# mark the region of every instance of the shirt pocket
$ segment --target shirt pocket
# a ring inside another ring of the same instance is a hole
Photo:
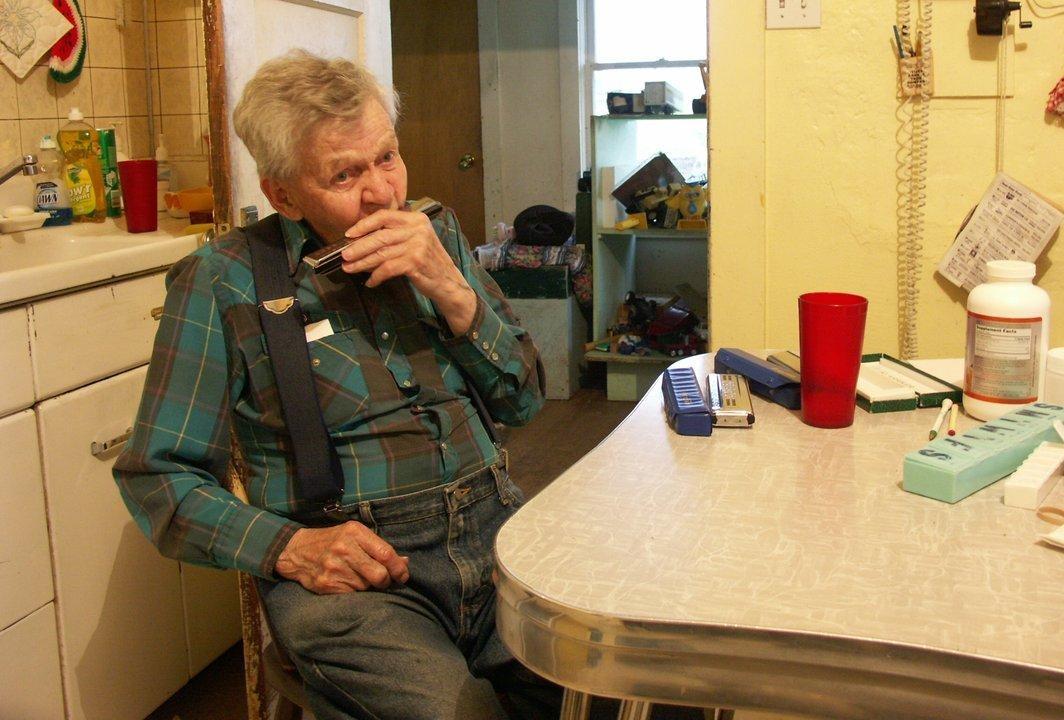
[[[314,387],[325,424],[329,430],[342,429],[352,425],[368,412],[369,393],[353,339],[348,337],[349,331],[337,332],[306,344]],[[237,405],[238,411],[273,429],[281,429],[285,427],[273,364],[264,333],[239,341],[239,346],[246,370],[246,388]]]
[[[354,340],[350,331],[338,332],[307,344],[307,348],[318,400],[327,427],[331,430],[342,430],[354,424],[368,412],[369,390],[361,365],[365,358],[359,355]]]

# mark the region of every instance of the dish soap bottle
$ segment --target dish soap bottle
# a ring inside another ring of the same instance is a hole
[[[61,176],[63,163],[60,158],[55,140],[49,135],[44,135],[40,141],[38,162],[41,172],[37,177],[35,184],[34,202],[36,211],[49,213],[50,217],[44,221],[44,226],[56,226],[69,225],[72,221],[72,212],[66,185]]]
[[[1000,260],[986,262],[986,280],[971,291],[967,303],[968,312],[963,405],[966,413],[980,420],[993,420],[1022,405],[1035,402],[1043,393],[1049,334],[1050,297],[1046,291],[1033,285],[1035,265],[1031,262]]]
[[[157,162],[157,208],[159,213],[163,213],[167,211],[167,206],[165,200],[165,195],[170,192],[171,187],[172,171],[171,165],[168,161],[168,151],[165,145],[165,138],[163,133],[157,134],[157,141],[155,153],[155,158]]]
[[[102,222],[106,214],[103,179],[97,155],[96,131],[90,125],[84,122],[84,116],[76,106],[70,110],[67,123],[59,130],[59,145],[66,163],[63,176],[68,189],[74,222]]]

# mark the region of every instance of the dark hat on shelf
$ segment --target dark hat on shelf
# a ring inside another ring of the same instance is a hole
[[[572,235],[575,227],[574,215],[547,205],[535,205],[520,212],[514,220],[515,238],[517,243],[525,245],[555,246],[564,244]]]

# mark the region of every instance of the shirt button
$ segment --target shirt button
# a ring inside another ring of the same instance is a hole
[[[484,350],[488,350],[490,348],[490,344],[486,341],[482,343],[482,347]]]
[[[390,334],[386,331],[380,334],[380,336],[381,340],[386,341],[390,338]]]
[[[411,407],[411,411],[416,414],[423,413],[424,411],[424,407],[420,405],[414,405]]]
[[[412,386],[412,381],[408,379],[407,379],[402,382],[402,386],[406,388],[408,388]]]
[[[445,442],[441,442],[440,446],[441,450],[447,450],[448,448],[447,443]]]
[[[471,332],[471,339],[475,341],[479,339],[479,332],[475,330]]]
[[[320,358],[315,358],[311,360],[312,366],[316,367],[320,366],[321,362]]]
[[[491,360],[494,361],[498,361],[499,357],[498,353],[494,352],[492,352],[490,356]]]

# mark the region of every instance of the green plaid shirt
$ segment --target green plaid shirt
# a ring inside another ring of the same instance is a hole
[[[271,579],[278,556],[300,524],[291,518],[320,509],[296,497],[292,459],[275,381],[259,320],[247,241],[239,229],[199,249],[174,265],[167,277],[168,292],[133,433],[113,472],[124,501],[141,529],[165,555],[191,563],[238,569]],[[527,423],[543,404],[542,372],[536,347],[517,321],[495,282],[474,262],[452,212],[444,212],[433,221],[438,236],[480,299],[468,333],[453,338],[431,302],[400,277],[371,290],[341,272],[317,277],[300,258],[321,243],[307,224],[282,220],[290,269],[307,326],[325,320],[333,333],[307,343],[318,399],[345,476],[344,504],[409,493],[443,484],[495,463],[497,453],[470,400],[456,363],[470,375],[495,420],[512,425]],[[248,506],[221,486],[230,455],[231,428],[246,457]]]

